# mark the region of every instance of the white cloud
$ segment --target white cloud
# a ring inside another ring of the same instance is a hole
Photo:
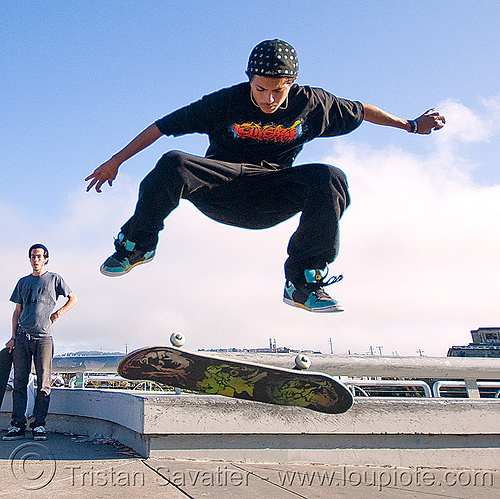
[[[438,140],[444,140],[448,141],[452,139],[467,143],[470,142],[480,142],[489,140],[492,134],[492,116],[487,114],[480,115],[458,101],[449,99],[440,104],[439,110],[446,118],[446,125],[444,129],[439,132]],[[484,104],[489,107],[489,114],[494,112],[493,102],[495,104],[495,98],[488,101],[484,101]]]
[[[496,326],[499,320],[497,302],[500,292],[500,270],[498,263],[500,236],[496,228],[500,214],[500,186],[481,187],[462,181],[463,177],[450,171],[454,165],[442,165],[442,169],[429,169],[424,158],[415,159],[398,150],[360,150],[351,146],[343,150],[339,148],[333,162],[343,165],[348,173],[353,201],[343,220],[343,252],[339,260],[351,277],[344,294],[352,304],[353,330],[368,343],[377,342],[393,350],[415,352],[418,347],[430,354],[445,354],[446,348],[454,344],[468,342],[468,331],[479,326]]]

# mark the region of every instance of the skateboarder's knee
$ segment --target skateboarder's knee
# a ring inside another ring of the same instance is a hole
[[[162,189],[164,184],[172,179],[172,175],[177,176],[177,172],[182,169],[183,162],[182,157],[183,153],[179,151],[169,151],[162,156],[158,161],[154,169],[150,171],[140,184],[140,192],[142,193],[146,189]]]
[[[312,164],[308,165],[305,165],[306,174],[308,178],[308,182],[320,186],[328,185],[329,183],[335,186],[342,186],[343,190],[347,190],[347,178],[343,171],[333,166],[326,164]]]
[[[185,153],[176,150],[172,150],[164,154],[157,163],[156,168],[177,168],[183,164],[183,160]]]

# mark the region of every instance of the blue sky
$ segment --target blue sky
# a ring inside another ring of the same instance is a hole
[[[496,279],[498,188],[500,181],[498,136],[500,115],[498,1],[334,1],[140,1],[41,1],[6,2],[2,7],[0,49],[0,141],[1,157],[0,210],[5,256],[0,266],[2,335],[8,340],[12,307],[8,299],[18,277],[30,272],[25,252],[33,241],[43,241],[52,249],[51,270],[62,273],[80,298],[78,306],[57,326],[58,351],[81,348],[122,349],[125,342],[133,346],[164,342],[172,330],[181,330],[191,338],[190,348],[221,346],[263,346],[274,336],[280,345],[329,351],[327,338],[332,336],[337,353],[368,351],[370,345],[384,345],[384,352],[414,353],[418,347],[430,355],[445,355],[447,346],[469,342],[469,329],[500,325],[496,310],[499,290]],[[398,115],[412,119],[433,106],[447,114],[448,125],[428,138],[365,123],[350,135],[335,139],[321,139],[307,145],[296,162],[328,160],[348,173],[353,203],[342,222],[342,251],[333,271],[344,273],[346,279],[330,291],[347,305],[345,314],[319,318],[280,304],[286,243],[297,222],[293,220],[268,231],[252,232],[221,226],[205,218],[186,203],[168,220],[155,262],[111,283],[96,271],[112,250],[112,239],[133,210],[138,184],[164,151],[175,148],[202,155],[208,143],[205,137],[164,138],[122,166],[114,188],[86,194],[84,178],[154,120],[212,91],[242,81],[250,49],[265,38],[283,38],[296,47],[300,62],[299,83],[321,86],[341,97],[372,103]],[[264,246],[269,258],[260,257]]]

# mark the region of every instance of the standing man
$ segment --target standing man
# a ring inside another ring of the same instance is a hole
[[[27,385],[33,359],[37,381],[37,390],[33,415],[34,420],[30,425],[35,440],[46,440],[45,424],[50,400],[50,382],[53,352],[52,324],[77,303],[77,298],[61,276],[44,270],[49,258],[48,248],[41,244],[35,244],[29,250],[28,254],[33,272],[19,280],[9,300],[16,304],[12,320],[12,337],[6,345],[13,353],[14,376],[13,407],[11,426],[4,440],[24,439],[26,423]],[[57,310],[53,311],[59,296],[67,297],[66,304]]]
[[[292,167],[292,163],[304,144],[318,137],[330,137],[350,133],[364,121],[403,129],[413,133],[428,134],[444,126],[445,118],[432,109],[414,120],[401,119],[375,106],[339,98],[323,89],[297,85],[298,61],[294,48],[286,42],[276,39],[261,42],[251,52],[246,73],[250,81],[215,92],[158,120],[143,131],[130,143],[86,178],[88,192],[93,186],[98,193],[105,181],[111,186],[122,163],[157,140],[162,134],[177,136],[190,133],[208,134],[210,145],[204,158],[174,151],[165,154],[142,182],[135,213],[122,227],[115,242],[115,253],[102,264],[101,271],[106,276],[122,276],[134,267],[152,261],[165,217],[178,205],[180,199],[187,199],[208,216],[219,222],[244,228],[259,229],[271,227],[301,212],[300,225],[290,239],[285,270],[286,281],[283,299],[284,303],[314,312],[337,312],[343,310],[343,306],[324,291],[324,286],[340,280],[340,276],[327,278],[327,266],[338,254],[338,222],[350,202],[346,177],[340,169],[324,164],[309,164]]]

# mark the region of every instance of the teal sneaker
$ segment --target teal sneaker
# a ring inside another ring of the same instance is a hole
[[[111,256],[101,265],[100,270],[101,273],[106,276],[120,276],[127,273],[136,266],[142,264],[152,261],[155,255],[155,251],[143,251],[137,248],[136,247],[136,243],[127,240],[121,232],[115,240],[116,252]]]
[[[339,281],[344,277],[341,275],[332,277],[325,280],[328,273],[327,268],[322,270],[318,269],[308,269],[304,271],[305,277],[305,283],[299,284],[295,284],[287,280],[285,286],[283,300],[286,304],[313,312],[318,312],[322,313],[329,312],[340,312],[344,310],[342,304],[332,298],[324,291],[323,287]]]

